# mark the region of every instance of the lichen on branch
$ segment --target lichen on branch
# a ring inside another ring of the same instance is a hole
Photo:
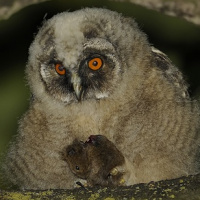
[[[130,199],[134,200],[157,199],[176,199],[183,200],[188,199],[193,200],[200,199],[200,174],[195,175],[191,175],[186,177],[182,177],[177,179],[146,183],[137,184],[132,186],[120,187],[111,188],[107,187],[78,188],[71,190],[45,190],[39,191],[41,190],[33,191],[6,191],[4,190],[0,191],[0,199],[3,200],[19,200],[35,199],[39,200],[42,199],[61,200],[65,199],[70,200],[76,200],[81,199],[90,200],[107,199],[105,200]]]

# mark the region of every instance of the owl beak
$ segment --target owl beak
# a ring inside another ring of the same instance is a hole
[[[73,84],[73,87],[78,101],[80,101],[82,97],[82,89],[81,85],[77,84]]]
[[[72,74],[72,79],[71,80],[75,94],[78,101],[80,101],[82,97],[82,89],[80,77],[75,73],[76,74]]]

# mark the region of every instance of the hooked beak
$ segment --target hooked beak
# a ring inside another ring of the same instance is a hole
[[[73,87],[74,91],[78,101],[80,101],[82,97],[82,92],[83,90],[82,89],[80,77],[75,73],[73,74],[72,75],[72,79],[71,80]]]

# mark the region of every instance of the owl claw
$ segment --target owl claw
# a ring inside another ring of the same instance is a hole
[[[114,176],[118,174],[118,169],[117,168],[113,168],[110,173],[110,175]]]
[[[119,182],[119,185],[125,185],[125,181],[123,177]]]
[[[113,182],[115,182],[116,185],[121,186],[125,185],[126,183],[126,181],[124,177],[125,170],[122,168],[124,167],[118,166],[114,168],[110,171],[110,175]]]

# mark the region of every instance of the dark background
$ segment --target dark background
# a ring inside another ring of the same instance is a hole
[[[103,7],[123,13],[124,15],[133,17],[138,23],[141,29],[148,35],[150,43],[167,54],[176,66],[179,67],[185,76],[190,86],[189,90],[192,96],[200,96],[200,27],[180,19],[164,15],[135,5],[130,3],[123,3],[104,0],[77,0],[73,2],[61,0],[55,0],[27,7],[12,15],[9,19],[0,21],[0,153],[4,151],[7,146],[9,141],[13,135],[17,133],[17,122],[28,107],[29,91],[24,78],[24,71],[28,56],[28,49],[44,18],[49,19],[55,14],[59,12],[76,10],[85,7]]]

